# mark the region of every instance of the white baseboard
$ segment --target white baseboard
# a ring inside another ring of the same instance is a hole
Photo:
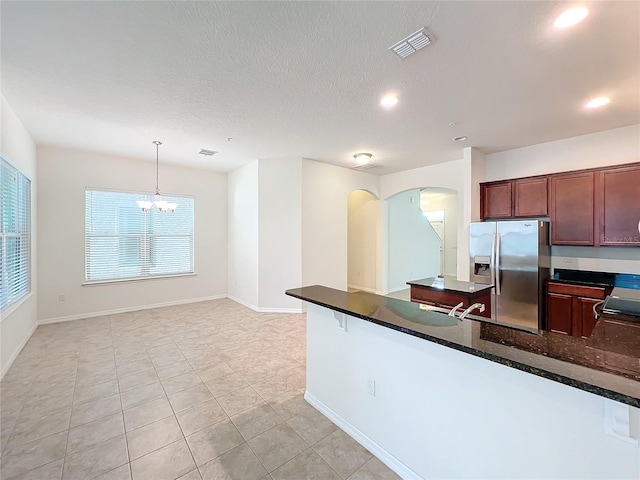
[[[282,308],[262,307],[258,307],[256,311],[262,313],[304,313],[305,310],[302,308]]]
[[[187,304],[220,299],[227,298],[226,294],[225,294],[181,300],[137,306],[94,312],[71,315],[38,320],[38,324],[42,325],[47,324],[64,322],[108,315],[112,315],[150,309]]]
[[[398,287],[390,289],[384,294],[387,294],[397,292],[403,290],[407,290],[411,287],[409,285],[405,285],[405,286]]]
[[[362,291],[370,293],[376,293],[376,292],[375,288],[364,287],[362,286],[352,284],[348,284],[348,288]]]
[[[254,311],[258,311],[256,306],[239,298],[229,294],[226,296],[231,300],[244,306]]]
[[[229,299],[246,307],[256,312],[261,313],[303,313],[306,311],[303,307],[299,308],[282,308],[262,307],[258,307],[252,304],[232,295],[226,295]]]
[[[368,450],[404,480],[424,480],[419,475],[374,441],[358,429],[353,426],[349,422],[319,400],[309,392],[305,390],[305,400],[343,430],[355,440]]]
[[[0,374],[0,379],[2,379],[27,343],[35,331],[38,326],[38,322],[34,322],[34,324],[20,344],[18,348],[14,352],[5,365],[2,366],[2,370]]]

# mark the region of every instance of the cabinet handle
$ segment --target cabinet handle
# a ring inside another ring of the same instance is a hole
[[[597,303],[593,304],[592,308],[594,316],[594,317],[597,321],[600,317],[602,315],[598,313],[597,308],[602,305],[603,305],[605,301],[604,300]]]
[[[640,234],[640,221],[639,219],[638,226],[638,231]]]

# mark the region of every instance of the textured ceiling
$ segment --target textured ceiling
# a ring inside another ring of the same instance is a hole
[[[585,21],[572,29],[555,32],[552,19],[571,3],[553,2],[172,2],[15,2],[1,1],[1,90],[37,143],[156,160],[152,140],[161,139],[160,161],[227,171],[259,158],[302,157],[344,166],[353,166],[353,152],[373,152],[373,162],[384,166],[368,172],[383,174],[461,158],[463,147],[472,146],[489,153],[633,124],[640,123],[640,2],[584,2],[591,12]],[[403,60],[388,51],[388,47],[424,26],[437,38],[434,43]],[[596,111],[585,111],[584,101],[602,93],[611,97],[611,105]],[[381,94],[394,91],[401,99],[395,110],[385,111],[377,105]],[[202,147],[221,152],[212,158],[196,154]],[[451,142],[458,135],[467,135],[467,142]]]

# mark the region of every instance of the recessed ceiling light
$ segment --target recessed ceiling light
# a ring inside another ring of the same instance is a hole
[[[358,153],[353,155],[353,156],[356,161],[358,165],[364,165],[368,164],[372,157],[372,154],[368,153]]]
[[[587,108],[596,108],[601,107],[610,103],[610,99],[608,97],[600,96],[602,97],[597,97],[589,101],[586,105]]]
[[[453,138],[453,141],[459,142],[467,140],[467,136],[460,136]]]
[[[383,96],[380,101],[380,105],[385,108],[391,108],[395,106],[398,102],[398,97],[392,94],[388,94],[388,95]]]
[[[564,11],[564,12],[557,17],[554,23],[554,27],[559,28],[567,28],[575,25],[579,23],[586,18],[589,12],[587,8],[583,7],[575,7]]]

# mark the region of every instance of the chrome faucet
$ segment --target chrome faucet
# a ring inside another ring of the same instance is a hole
[[[461,302],[456,305],[456,306],[452,308],[448,314],[448,316],[454,317],[455,319],[455,314],[458,309],[463,306],[463,304],[465,303]]]
[[[461,313],[461,314],[458,318],[461,320],[465,318],[468,314],[472,312],[473,310],[478,309],[480,313],[484,312],[485,310],[485,305],[480,303],[474,303]]]

